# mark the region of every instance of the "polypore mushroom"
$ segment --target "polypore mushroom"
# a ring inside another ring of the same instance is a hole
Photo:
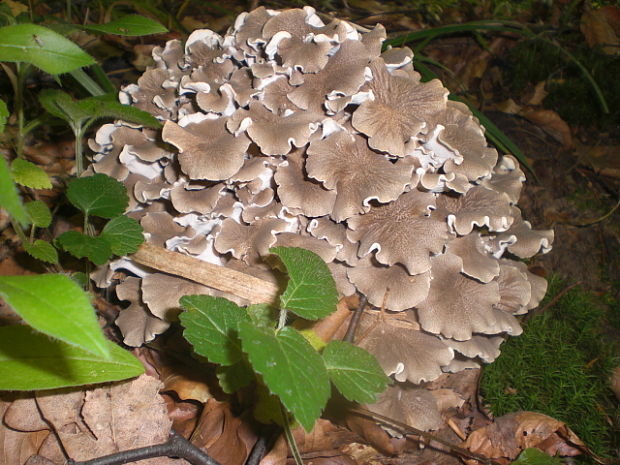
[[[121,92],[121,99],[153,113],[164,124],[161,133],[117,123],[102,126],[89,146],[96,152],[92,171],[109,173],[127,185],[131,199],[128,214],[142,223],[148,242],[208,263],[227,266],[270,282],[262,303],[275,296],[277,277],[264,263],[273,245],[296,245],[314,250],[331,267],[341,294],[365,293],[369,303],[357,341],[376,355],[385,371],[401,382],[420,384],[449,371],[456,371],[494,360],[504,336],[521,332],[517,317],[538,305],[547,284],[510,256],[525,258],[550,250],[553,232],[533,230],[516,205],[525,179],[514,157],[502,156],[486,144],[483,128],[464,104],[447,101],[448,92],[438,80],[422,82],[412,63],[413,52],[403,47],[380,52],[386,34],[382,25],[370,30],[336,19],[325,25],[311,7],[281,11],[261,9],[241,14],[224,37],[206,29],[193,32],[184,47],[177,39],[153,50],[155,66]],[[133,302],[117,319],[128,345],[139,345],[164,330],[174,317],[179,295],[186,292],[219,295],[212,273],[201,268],[201,279],[210,286],[194,285],[186,269],[165,266],[140,254],[120,259],[97,273],[97,284],[110,285],[111,269],[134,275],[117,287],[119,297]],[[401,401],[417,388],[396,386],[380,402],[388,406]],[[185,280],[153,272],[139,263],[183,276]],[[245,292],[235,300],[246,304],[253,296]],[[432,422],[419,427],[436,428],[437,413],[431,414]],[[397,407],[409,422],[410,409]],[[175,289],[163,295],[156,292],[162,287]],[[224,290],[230,295],[234,280]]]

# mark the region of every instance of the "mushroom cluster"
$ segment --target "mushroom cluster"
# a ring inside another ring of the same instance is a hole
[[[139,220],[150,243],[268,279],[274,278],[263,260],[272,246],[296,246],[313,250],[330,266],[342,296],[360,292],[376,310],[363,319],[358,343],[375,355],[387,374],[416,385],[441,375],[496,359],[504,336],[522,332],[516,317],[537,306],[547,289],[545,280],[530,273],[520,259],[550,250],[553,231],[534,231],[516,206],[525,177],[512,155],[501,156],[485,142],[484,130],[465,105],[447,100],[448,90],[437,80],[423,83],[412,65],[412,52],[407,48],[381,49],[386,33],[381,24],[369,30],[336,18],[326,25],[311,7],[278,11],[261,8],[240,15],[224,37],[209,30],[195,30],[184,45],[177,39],[153,50],[155,65],[120,93],[121,101],[152,113],[165,124],[160,132],[119,122],[102,126],[89,145],[95,153],[92,171],[112,175],[126,184],[131,198],[128,214]],[[107,285],[114,270],[123,269],[135,274],[116,287],[119,298],[132,302],[117,320],[128,345],[138,346],[164,331],[176,314],[179,297],[186,294],[221,295],[214,289],[138,266],[129,258],[120,259],[98,274],[98,284]]]

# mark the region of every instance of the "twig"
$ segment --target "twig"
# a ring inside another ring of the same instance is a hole
[[[245,299],[253,303],[270,303],[274,302],[279,292],[279,287],[273,282],[258,278],[251,275],[222,266],[211,264],[190,256],[168,250],[148,243],[143,243],[137,252],[128,257],[133,261],[159,271],[182,277],[213,288]]]
[[[69,459],[66,465],[121,465],[136,461],[158,457],[175,457],[185,459],[193,465],[220,465],[219,463],[202,450],[192,444],[183,437],[175,432],[171,431],[169,440],[162,444],[133,449],[112,454],[90,460],[79,462]]]
[[[355,311],[351,319],[346,333],[342,341],[353,343],[355,339],[355,334],[362,314],[367,303],[367,297],[363,294],[360,299],[360,302],[358,307]]]
[[[397,430],[402,434],[407,436],[416,435],[428,441],[433,441],[447,447],[450,451],[458,454],[463,457],[474,459],[489,465],[502,465],[490,458],[470,451],[461,447],[452,444],[445,440],[401,422],[356,406],[349,411],[353,414],[368,418]]]

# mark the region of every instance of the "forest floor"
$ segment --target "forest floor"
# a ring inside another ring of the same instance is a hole
[[[558,276],[562,280],[556,294],[577,285],[592,297],[592,305],[603,307],[602,330],[595,336],[610,345],[620,343],[620,86],[617,76],[620,71],[620,10],[610,7],[602,13],[589,12],[584,2],[494,2],[410,1],[410,2],[351,1],[317,1],[312,4],[324,18],[339,17],[368,27],[381,22],[392,39],[410,31],[488,19],[514,21],[528,25],[540,36],[528,38],[510,33],[459,32],[435,38],[421,48],[419,54],[443,66],[430,66],[453,93],[469,100],[518,145],[532,170],[524,169],[527,179],[519,201],[524,217],[537,229],[554,229],[555,237],[552,251],[529,260],[528,269],[544,277]],[[170,411],[176,413],[175,428],[187,436],[200,427],[199,441],[224,465],[242,465],[248,455],[238,448],[249,451],[257,436],[247,412],[232,411],[230,402],[181,402],[179,390],[202,389],[203,384],[144,350],[140,354],[167,385],[166,401]],[[168,7],[170,11],[184,10],[177,16],[179,23],[168,34],[132,39],[115,36],[83,37],[83,46],[100,61],[116,85],[134,83],[150,62],[151,48],[173,38],[185,39],[187,30],[209,28],[223,34],[238,13],[260,5],[272,8],[299,7],[300,2],[256,2],[228,1],[220,5],[215,2],[186,2]],[[325,420],[312,435],[297,434],[304,461],[315,464],[416,463],[459,463],[454,452],[444,453],[374,436],[381,434],[364,424],[354,433],[338,424]],[[480,369],[440,381],[460,394],[470,405],[457,422],[442,429],[435,434],[457,444],[459,431],[470,431],[490,424],[489,412],[478,392]],[[44,165],[51,175],[72,172],[73,140],[68,132],[41,134],[42,139],[29,141],[28,158]],[[16,245],[10,228],[3,229],[0,274],[18,274],[41,270]],[[545,36],[582,62],[600,84],[610,110],[605,115],[591,87],[578,68],[540,38]],[[490,442],[530,421],[546,423],[538,418],[511,419],[511,423],[485,435]],[[561,423],[545,425],[557,434],[553,442],[555,449],[575,446]],[[286,445],[281,438],[262,465],[286,461]],[[99,311],[116,314],[119,302],[108,302],[103,295],[97,300]],[[617,441],[618,416],[613,410],[605,412],[613,440]],[[42,78],[28,84],[32,87],[53,85]],[[6,451],[8,442],[18,440],[0,430]],[[607,449],[608,456],[620,446],[612,443]],[[395,457],[381,453],[400,451]]]

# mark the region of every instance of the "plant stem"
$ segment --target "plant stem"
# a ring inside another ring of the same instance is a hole
[[[17,234],[22,243],[29,243],[29,240],[20,224],[15,220],[11,217],[11,223],[14,230]]]
[[[278,325],[276,331],[280,331],[286,325],[287,315],[288,311],[285,309],[281,309],[280,312]]]
[[[75,158],[76,176],[80,176],[84,169],[83,156],[82,152],[83,150],[83,145],[82,141],[83,133],[83,127],[72,127],[74,133],[75,139]]]
[[[283,425],[286,438],[290,448],[291,448],[291,452],[295,461],[296,465],[304,465],[302,458],[291,430],[289,421],[288,420],[289,416],[288,413],[284,407],[281,402],[279,402],[281,414],[283,419]]]
[[[18,125],[18,129],[16,151],[18,157],[23,157],[24,139],[24,114],[23,95],[25,68],[26,70],[27,65],[19,62],[16,65],[17,76],[15,88],[15,111],[17,115]]]

